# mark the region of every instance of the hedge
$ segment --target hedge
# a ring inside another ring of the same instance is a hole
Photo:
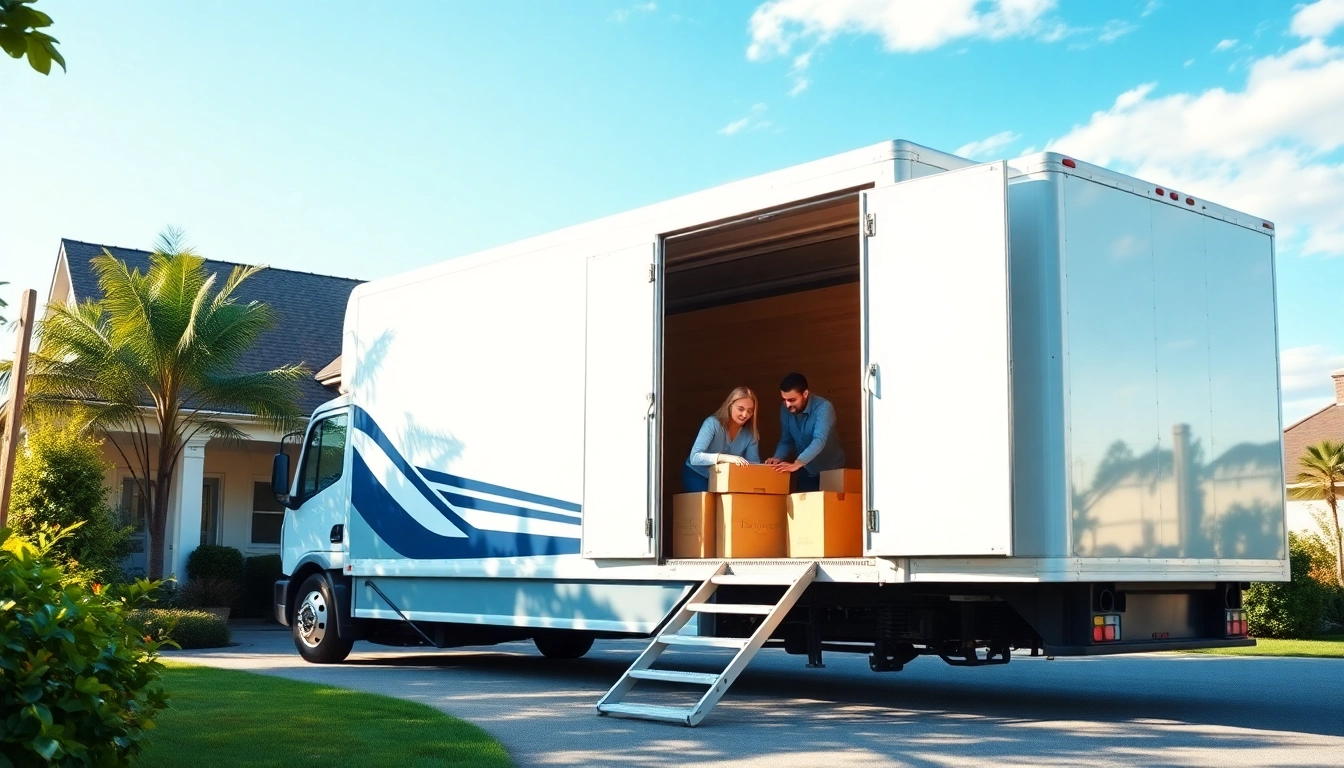
[[[213,614],[203,611],[176,609],[149,609],[134,612],[129,619],[142,629],[142,634],[159,642],[172,641],[183,649],[211,648],[227,646],[232,638],[226,623]]]

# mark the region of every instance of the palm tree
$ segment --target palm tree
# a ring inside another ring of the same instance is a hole
[[[1306,453],[1300,460],[1302,471],[1298,474],[1290,491],[1294,498],[1305,499],[1324,499],[1331,513],[1331,531],[1336,559],[1336,577],[1340,586],[1344,588],[1344,547],[1342,543],[1338,507],[1338,486],[1344,482],[1344,444],[1326,440],[1307,447]]]
[[[239,359],[274,322],[270,307],[256,301],[241,303],[234,295],[240,285],[265,267],[235,267],[223,285],[216,288],[216,276],[207,272],[203,259],[183,245],[182,232],[169,229],[156,242],[146,274],[132,269],[106,252],[92,260],[104,298],[71,308],[53,305],[35,330],[42,342],[31,358],[26,412],[49,413],[75,419],[84,429],[103,435],[120,452],[147,503],[146,522],[150,535],[150,576],[157,579],[163,576],[165,534],[173,473],[186,442],[197,435],[238,442],[247,436],[216,414],[244,411],[278,427],[291,427],[300,417],[297,382],[310,372],[300,364],[259,372],[236,370]]]

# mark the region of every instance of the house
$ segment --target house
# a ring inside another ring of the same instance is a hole
[[[1301,469],[1300,462],[1308,446],[1324,440],[1344,443],[1344,368],[1331,372],[1334,385],[1335,401],[1284,429],[1285,476],[1290,488]],[[1323,501],[1290,500],[1287,506],[1287,521],[1289,529],[1298,532],[1317,532],[1317,527],[1312,512],[1322,512],[1328,514],[1328,509]]]
[[[173,479],[172,496],[166,528],[164,575],[185,576],[185,558],[200,544],[217,544],[235,547],[247,556],[279,552],[283,508],[270,492],[271,464],[283,434],[246,413],[221,415],[250,437],[243,445],[230,445],[218,440],[193,439],[185,446]],[[301,362],[318,373],[310,380],[301,381],[300,408],[307,413],[339,393],[342,332],[345,308],[351,291],[362,281],[289,270],[270,268],[250,277],[235,293],[241,301],[261,300],[273,309],[277,322],[239,362],[244,370],[266,370]],[[101,296],[91,260],[106,251],[133,269],[148,269],[149,252],[62,239],[48,300],[48,304],[72,305]],[[106,480],[116,496],[114,500],[136,528],[128,571],[137,574],[147,572],[149,546],[144,501],[126,458],[135,456],[125,436],[114,434],[104,446],[107,460],[114,466]],[[237,264],[207,259],[206,266],[222,282]]]

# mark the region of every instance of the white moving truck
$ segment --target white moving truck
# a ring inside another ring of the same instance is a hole
[[[1053,152],[983,164],[894,140],[362,285],[350,296],[344,329],[342,395],[313,413],[291,482],[288,453],[277,455],[273,485],[285,501],[282,580],[275,587],[276,612],[310,662],[340,662],[356,640],[449,647],[532,638],[547,657],[577,658],[600,637],[652,637],[650,647],[599,704],[599,712],[696,724],[761,647],[781,647],[819,666],[826,651],[867,653],[874,671],[895,670],[923,654],[968,666],[1008,662],[1013,648],[1056,656],[1248,645],[1240,594],[1249,581],[1287,580],[1272,223]],[[851,467],[864,469],[863,556],[816,561],[679,559],[670,556],[670,501],[699,422],[739,383],[761,394],[762,453],[774,449],[778,380],[797,369],[833,403]],[[726,646],[738,651],[720,675],[657,668],[659,653],[682,646]],[[705,690],[693,707],[671,707],[624,700],[643,679]]]

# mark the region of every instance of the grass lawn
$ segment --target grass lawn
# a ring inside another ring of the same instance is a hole
[[[164,675],[164,686],[171,696],[169,708],[162,713],[138,764],[145,767],[172,766],[272,766],[276,767],[354,765],[381,766],[512,766],[505,749],[479,728],[421,704],[365,693],[237,671],[172,664]]]
[[[1311,640],[1257,639],[1257,646],[1248,648],[1234,648],[1202,650],[1197,652],[1220,655],[1261,656],[1322,657],[1344,659],[1344,635],[1333,635]]]

